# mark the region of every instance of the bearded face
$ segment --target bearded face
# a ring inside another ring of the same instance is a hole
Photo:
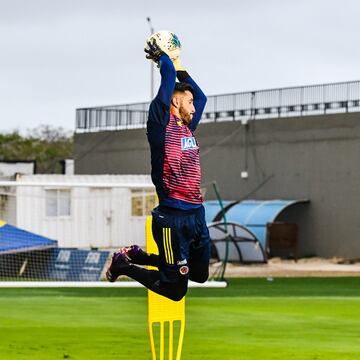
[[[187,106],[180,105],[179,111],[180,117],[184,123],[188,125],[189,124],[191,123],[193,116],[193,112],[190,110],[185,107]]]
[[[183,94],[182,92],[179,98],[179,114],[181,119],[186,125],[190,124],[193,118],[193,116],[195,112],[195,108],[193,102],[193,96],[191,92],[186,90]]]

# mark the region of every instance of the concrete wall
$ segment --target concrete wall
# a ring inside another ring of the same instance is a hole
[[[196,133],[201,146],[203,181],[207,199],[213,199],[215,195],[210,182],[216,181],[224,199],[240,199],[245,197],[253,199],[309,199],[311,204],[295,207],[282,215],[281,219],[300,223],[300,254],[305,255],[315,255],[327,257],[337,256],[351,258],[360,258],[360,182],[360,113],[349,113],[307,117],[273,119],[252,121],[245,126],[238,122],[209,123],[201,125]],[[149,173],[150,158],[145,129],[123,131],[79,134],[75,138],[75,173],[80,174],[131,174]],[[243,170],[247,170],[249,175],[247,179],[240,178]]]

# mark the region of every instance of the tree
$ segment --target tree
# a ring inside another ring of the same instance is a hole
[[[61,173],[62,169],[61,160],[71,158],[73,153],[73,134],[61,127],[52,127],[48,125],[42,125],[33,129],[28,129],[25,135],[21,135],[18,130],[7,133],[0,134],[0,161],[9,160],[15,161],[26,160],[35,160],[37,167],[37,173]]]

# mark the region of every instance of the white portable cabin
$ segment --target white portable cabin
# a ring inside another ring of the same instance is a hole
[[[100,248],[114,248],[135,243],[141,246],[145,246],[145,222],[147,217],[156,203],[155,189],[151,181],[150,175],[19,175],[15,181],[0,182],[0,218],[15,226],[58,241],[59,247]]]

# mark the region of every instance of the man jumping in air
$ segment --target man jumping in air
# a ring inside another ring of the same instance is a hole
[[[210,241],[200,189],[201,175],[198,143],[193,134],[197,127],[206,103],[206,97],[178,60],[173,61],[159,48],[155,40],[148,42],[147,57],[157,63],[160,68],[161,84],[157,95],[150,105],[147,126],[147,134],[151,152],[152,178],[159,200],[159,206],[152,210],[152,232],[159,250],[159,255],[145,253],[138,245],[122,248],[113,255],[111,264],[106,273],[108,281],[113,282],[121,275],[127,275],[154,292],[176,301],[182,300],[187,291],[188,279],[201,283],[207,281],[210,253]],[[134,264],[156,266],[158,270],[147,270]]]

